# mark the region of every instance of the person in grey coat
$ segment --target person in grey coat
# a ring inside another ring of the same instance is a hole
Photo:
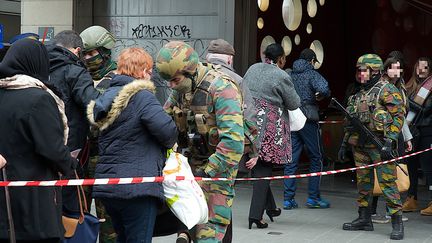
[[[265,63],[258,63],[251,66],[248,70],[244,77],[244,81],[248,86],[254,100],[258,113],[258,121],[260,146],[258,162],[252,170],[252,177],[263,177],[272,175],[273,164],[286,164],[291,162],[291,143],[288,110],[296,110],[300,105],[300,99],[288,74],[282,70],[285,64],[285,52],[280,44],[275,43],[268,46],[264,52],[266,59]],[[264,209],[272,222],[274,217],[279,216],[281,211],[276,205],[274,200],[269,181],[265,180],[254,181],[253,192],[249,215],[249,229],[254,222],[258,228],[265,228],[269,225],[263,221]]]

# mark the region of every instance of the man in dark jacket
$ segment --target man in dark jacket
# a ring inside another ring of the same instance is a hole
[[[83,45],[81,37],[74,31],[70,30],[59,32],[54,38],[54,45],[49,46],[48,50],[50,62],[50,77],[48,84],[57,91],[60,97],[65,102],[65,112],[68,119],[69,135],[67,145],[71,151],[82,149],[85,145],[86,140],[89,130],[89,124],[86,117],[86,108],[88,103],[99,96],[99,92],[93,87],[93,79],[80,59],[80,55]],[[73,188],[66,188],[63,192],[64,209],[68,211],[78,211],[78,204],[76,196],[76,190]]]
[[[65,108],[68,119],[68,124],[70,129],[68,142],[67,144],[71,151],[83,148],[85,143],[89,128],[89,124],[86,117],[86,108],[88,103],[99,96],[99,92],[93,87],[93,80],[86,68],[84,64],[80,59],[80,55],[83,45],[81,38],[75,31],[69,30],[61,32],[54,37],[54,45],[48,47],[50,62],[50,77],[49,84],[59,92],[61,97],[65,104]]]
[[[303,128],[296,132],[291,132],[292,140],[292,163],[287,164],[285,168],[285,175],[292,175],[296,172],[303,147],[305,144],[308,151],[308,156],[310,159],[310,173],[322,171],[322,158],[319,128],[319,118],[317,101],[330,96],[330,92],[327,81],[314,69],[314,65],[318,63],[316,55],[314,51],[310,49],[306,49],[301,52],[299,59],[294,62],[292,72],[290,73],[296,90],[301,99],[301,109],[305,115],[307,120]],[[305,205],[310,208],[327,208],[331,205],[321,198],[319,189],[320,177],[316,176],[309,179],[309,196]],[[291,209],[299,206],[294,199],[296,188],[295,179],[284,179],[284,209]]]

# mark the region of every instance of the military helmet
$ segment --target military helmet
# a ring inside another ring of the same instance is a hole
[[[161,77],[166,80],[170,80],[174,77],[180,74],[189,74],[193,75],[196,71],[199,61],[199,57],[196,51],[189,45],[181,41],[171,41],[162,47],[158,53],[156,60],[156,67]]]
[[[107,49],[112,49],[115,45],[115,41],[116,41],[113,35],[108,30],[101,26],[91,26],[81,32],[80,36],[83,40],[84,50],[87,51],[102,47],[103,47]]]
[[[379,71],[383,70],[383,62],[381,58],[378,55],[374,54],[365,54],[358,58],[356,67],[362,66],[366,66],[372,69],[372,70]]]

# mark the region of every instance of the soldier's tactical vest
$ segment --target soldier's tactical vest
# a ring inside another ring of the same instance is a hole
[[[188,133],[188,144],[190,155],[192,158],[192,164],[196,165],[201,163],[214,153],[216,147],[219,142],[219,136],[216,121],[215,113],[212,106],[209,111],[208,100],[210,100],[209,95],[209,90],[213,81],[219,78],[225,79],[234,84],[241,93],[241,90],[236,82],[224,73],[211,69],[197,86],[193,92],[193,94],[188,93],[179,98],[178,103],[180,107],[173,107],[174,118],[180,132]],[[243,100],[241,102],[243,105]]]
[[[387,80],[381,79],[370,89],[366,91],[362,90],[349,98],[350,107],[347,108],[350,114],[356,117],[366,126],[372,131],[380,134],[385,135],[388,127],[393,121],[392,117],[385,107],[380,103],[380,98],[383,88],[388,82]]]

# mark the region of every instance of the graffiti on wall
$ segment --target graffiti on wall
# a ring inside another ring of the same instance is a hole
[[[154,58],[155,58],[159,50],[167,43],[171,40],[180,40],[185,42],[194,48],[202,59],[204,59],[207,52],[208,45],[210,40],[204,40],[200,38],[192,38],[192,31],[188,26],[180,24],[166,25],[159,25],[139,24],[134,28],[126,27],[129,30],[127,34],[124,32],[125,28],[125,24],[121,19],[111,19],[110,24],[110,31],[114,33],[117,37],[116,45],[113,49],[113,57],[116,58],[122,49],[133,47],[140,47],[146,50]]]
[[[191,37],[191,30],[185,25],[166,25],[156,26],[140,24],[136,27],[132,29],[132,37],[140,39],[151,38],[181,38],[190,39]]]
[[[164,45],[171,40],[165,39],[160,40],[142,39],[117,39],[116,44],[113,50],[114,57],[118,56],[119,52],[125,48],[134,47],[140,47],[144,49],[154,58],[155,58],[158,52]],[[188,39],[183,39],[182,41],[186,42],[196,50],[201,59],[204,59],[207,52],[207,49],[209,44],[209,40],[195,39],[192,38]]]

